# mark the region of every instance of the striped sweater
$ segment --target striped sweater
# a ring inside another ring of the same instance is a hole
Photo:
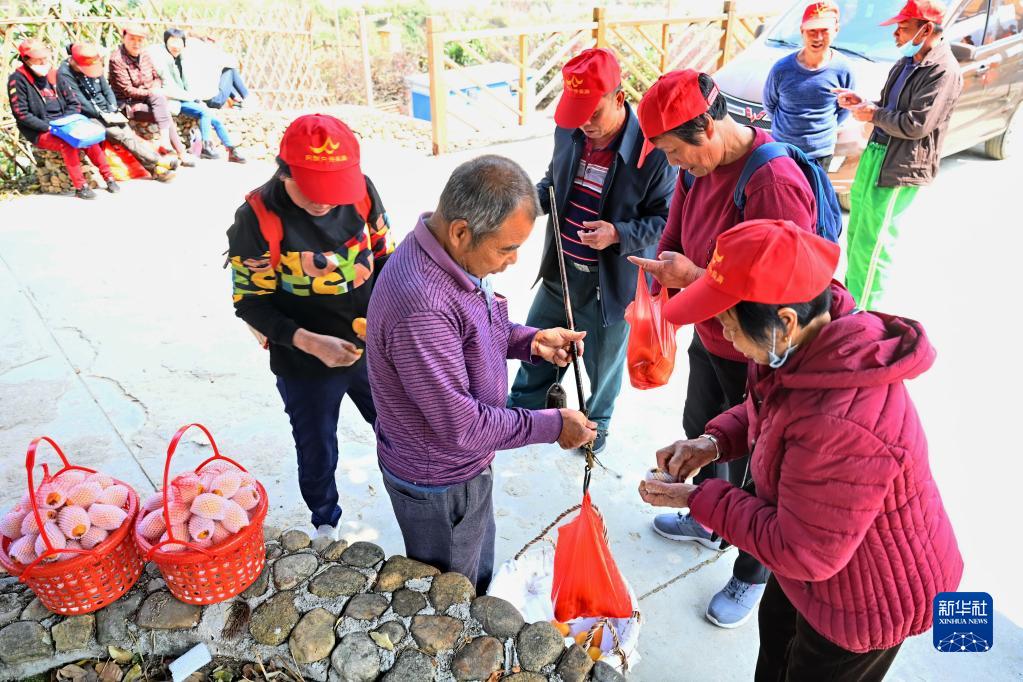
[[[430,214],[423,214],[410,237],[397,247],[375,286],[368,309],[367,354],[370,380],[378,415],[376,426],[378,456],[382,465],[400,479],[420,485],[449,485],[470,480],[489,466],[498,450],[556,441],[563,425],[558,410],[507,409],[505,405],[508,388],[507,360],[536,361],[529,352],[536,329],[509,322],[506,299],[496,294],[490,306],[481,290],[444,250],[424,222]]]

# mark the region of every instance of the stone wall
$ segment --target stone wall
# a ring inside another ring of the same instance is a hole
[[[345,122],[359,138],[392,142],[404,148],[414,149],[427,153],[431,150],[430,123],[362,106],[342,105],[317,111],[336,116]],[[307,111],[271,111],[240,109],[224,109],[218,111],[235,143],[247,158],[273,161],[278,152],[281,136],[290,122]],[[41,192],[58,194],[74,191],[61,156],[58,152],[51,152],[32,147],[36,165],[37,178]],[[187,146],[193,130],[198,129],[197,120],[186,116],[175,116],[174,120],[182,140]],[[159,139],[159,129],[155,123],[131,121],[130,125],[139,136],[150,141]],[[103,186],[98,171],[82,152],[83,168],[92,188]],[[216,145],[220,145],[214,134]]]
[[[403,148],[413,149],[427,153],[432,149],[430,126],[428,122],[363,106],[341,105],[310,111],[283,111],[279,112],[241,109],[221,110],[222,119],[242,150],[254,158],[273,159],[278,152],[281,136],[289,123],[303,113],[321,113],[333,115],[346,123],[359,138],[391,142]]]
[[[75,192],[61,152],[33,148],[36,165],[36,173],[41,192],[51,194],[65,194]],[[81,160],[83,172],[89,186],[94,189],[105,186],[99,171],[88,159],[83,151],[79,149],[78,153]]]
[[[242,663],[279,658],[295,665],[304,678],[318,681],[393,682],[488,680],[498,673],[505,682],[620,680],[625,679],[604,661],[594,664],[578,644],[566,649],[564,640],[551,623],[525,624],[519,611],[506,601],[490,596],[477,597],[471,583],[459,573],[441,573],[433,567],[397,555],[386,559],[382,548],[367,542],[312,542],[302,531],[279,532],[266,528],[268,566],[252,586],[229,602],[199,608],[173,599],[154,564],[149,564],[138,584],[119,601],[93,614],[65,618],[48,612],[23,584],[11,577],[0,578],[0,679],[22,679],[84,659],[108,660],[109,645],[150,656],[176,656],[203,641],[221,666],[225,659]]]

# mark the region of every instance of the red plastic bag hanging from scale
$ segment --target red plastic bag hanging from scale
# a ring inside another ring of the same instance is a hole
[[[663,319],[662,311],[668,300],[668,290],[662,287],[656,296],[651,294],[644,272],[640,268],[635,300],[626,308],[625,318],[631,326],[627,349],[627,365],[632,386],[643,390],[663,386],[668,382],[674,367],[677,348],[676,341],[677,326]]]
[[[629,618],[633,612],[632,601],[628,590],[611,554],[606,538],[604,523],[599,513],[592,505],[589,494],[585,492],[578,517],[559,528],[555,551],[552,594],[556,619],[562,623],[583,617]]]

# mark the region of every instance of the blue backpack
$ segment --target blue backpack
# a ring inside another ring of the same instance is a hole
[[[747,183],[754,172],[773,159],[786,156],[792,159],[804,174],[815,198],[817,209],[816,234],[837,244],[843,228],[841,210],[837,196],[824,168],[808,158],[802,150],[790,144],[779,142],[770,142],[757,147],[746,162],[735,189],[733,200],[741,215],[743,215],[746,201],[745,190]],[[691,188],[695,179],[689,172],[684,172],[683,185],[687,191]]]

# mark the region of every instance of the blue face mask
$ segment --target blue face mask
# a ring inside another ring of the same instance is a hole
[[[776,350],[776,343],[777,329],[772,329],[772,348],[768,352],[769,366],[774,369],[778,369],[786,363],[790,356],[799,346],[795,344],[789,345],[782,356],[777,355]]]
[[[914,42],[925,26],[921,26],[920,28],[910,41],[908,41],[898,48],[902,56],[908,58],[912,58],[916,56],[923,47],[923,41],[919,44],[914,44]]]

